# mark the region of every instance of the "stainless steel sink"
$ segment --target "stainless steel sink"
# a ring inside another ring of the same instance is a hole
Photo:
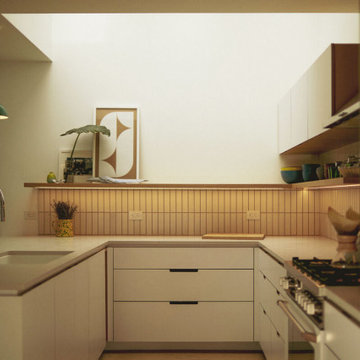
[[[0,254],[0,265],[28,265],[45,264],[60,258],[66,255],[71,253],[73,251],[9,251]]]

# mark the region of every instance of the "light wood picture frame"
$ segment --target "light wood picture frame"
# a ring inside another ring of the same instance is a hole
[[[139,175],[139,112],[138,107],[97,107],[95,110],[95,124],[105,126],[109,129],[111,133],[110,137],[99,134],[96,134],[95,140],[94,159],[94,176],[107,176],[121,179],[138,179]]]

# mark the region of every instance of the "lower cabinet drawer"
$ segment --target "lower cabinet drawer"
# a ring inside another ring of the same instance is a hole
[[[286,272],[285,268],[276,261],[269,255],[263,251],[264,250],[259,249],[259,269],[269,280],[275,287],[279,287],[279,282],[280,278],[286,276]],[[281,287],[279,291],[282,291]]]
[[[281,309],[277,304],[277,300],[284,300],[280,293],[260,271],[260,278],[261,304],[262,306],[267,313],[271,321],[284,340],[288,331],[288,320],[286,316]]]
[[[157,342],[200,342],[217,341],[221,342],[238,341],[253,341],[253,302],[199,302],[196,304],[171,304],[168,302],[114,302],[114,341],[133,342],[148,342],[152,341]]]
[[[208,301],[253,301],[253,270],[199,270],[195,272],[183,272],[164,270],[114,270],[114,301],[160,301],[183,300]]]
[[[216,269],[253,269],[253,248],[173,248],[114,248],[114,269],[158,269],[181,268]]]

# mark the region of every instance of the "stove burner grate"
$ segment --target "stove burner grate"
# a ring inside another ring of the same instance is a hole
[[[313,259],[300,259],[297,257],[293,257],[292,264],[296,267],[302,272],[321,284],[332,286],[360,286],[360,267],[354,267],[344,268],[332,265],[332,259],[319,259],[314,257]]]

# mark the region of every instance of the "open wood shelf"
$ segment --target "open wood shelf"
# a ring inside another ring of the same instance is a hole
[[[326,179],[308,182],[304,182],[292,184],[293,189],[294,188],[323,188],[344,187],[355,187],[360,187],[360,178],[344,178],[340,178]]]
[[[100,189],[109,188],[114,189],[129,188],[133,188],[137,189],[142,188],[153,188],[184,189],[182,188],[191,189],[217,189],[221,188],[228,189],[290,189],[292,186],[289,184],[179,184],[155,183],[148,183],[144,183],[134,184],[125,184],[103,183],[63,183],[59,184],[43,183],[24,183],[24,187],[43,189]]]
[[[59,184],[39,183],[24,183],[24,187],[42,189],[126,189],[130,188],[137,189],[255,189],[274,189],[281,190],[301,188],[311,188],[316,189],[342,187],[360,187],[360,178],[335,178],[333,179],[327,179],[308,182],[304,182],[292,184],[182,184],[154,183],[125,184],[101,183],[63,183]]]

